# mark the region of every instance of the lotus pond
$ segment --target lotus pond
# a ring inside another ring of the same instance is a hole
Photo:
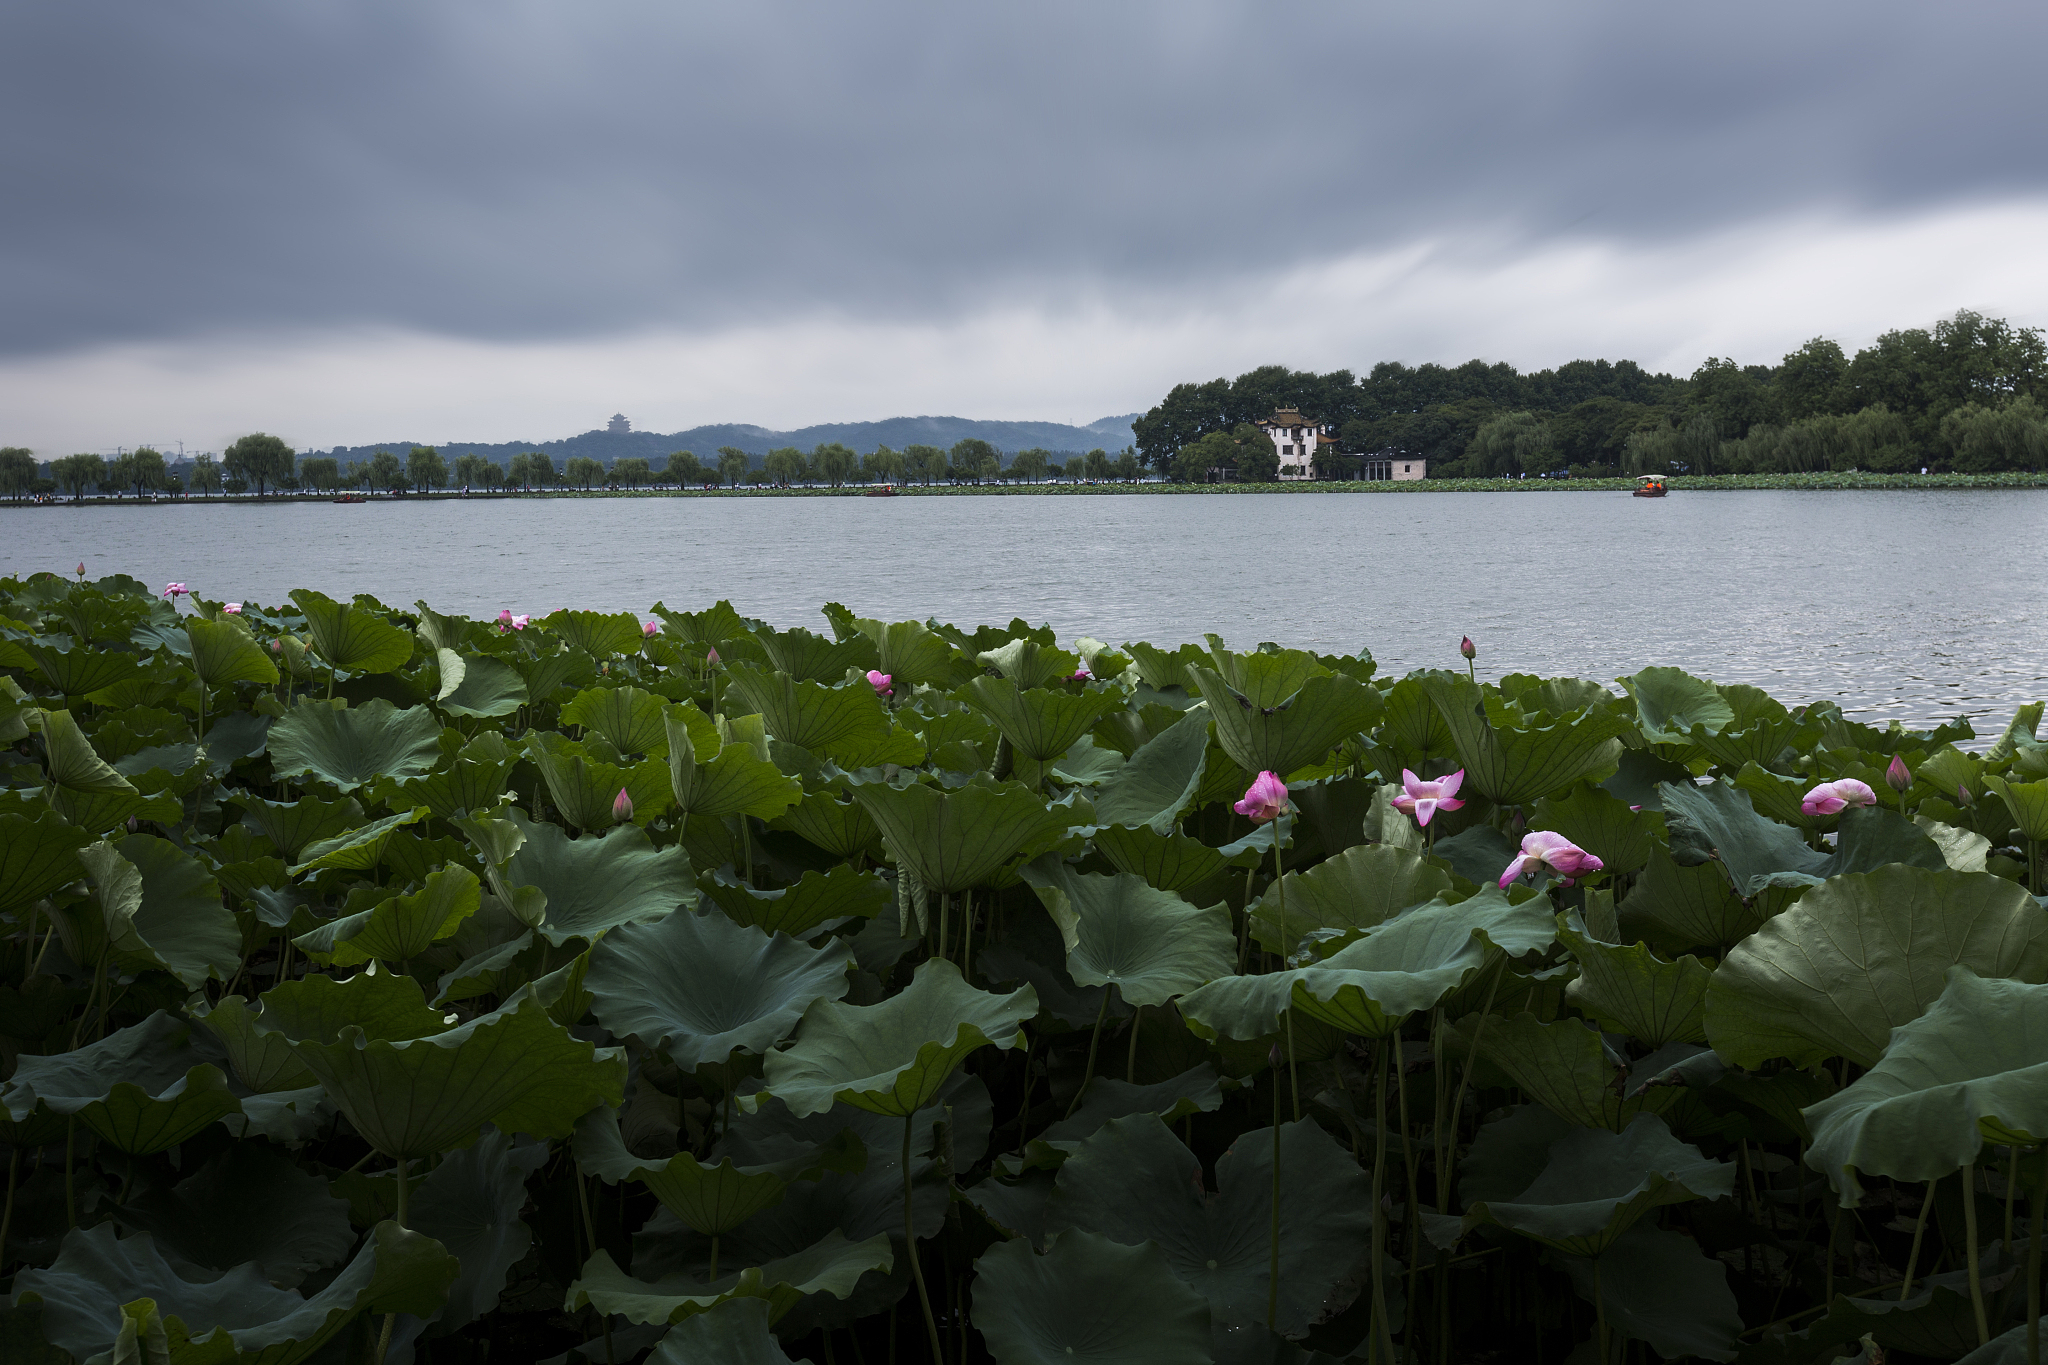
[[[133,579],[0,578],[0,1145],[7,1159],[0,1358],[13,1362],[573,1361],[1251,1365],[1878,1359],[2038,1363],[2043,1199],[2048,1197],[2048,759],[2038,702],[1981,737],[1965,722],[1886,730],[1667,667],[1610,682],[1461,670],[1382,676],[1370,655],[1058,639],[1050,628],[877,621],[828,604],[819,631],[772,628],[727,606],[477,620],[301,591],[273,607],[164,594]]]

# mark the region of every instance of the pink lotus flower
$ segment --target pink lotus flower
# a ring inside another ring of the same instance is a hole
[[[1522,838],[1520,854],[1506,868],[1498,881],[1503,890],[1526,871],[1533,873],[1536,867],[1548,867],[1564,878],[1566,886],[1578,877],[1602,870],[1604,863],[1600,858],[1583,850],[1562,835],[1552,831],[1531,831]]]
[[[643,624],[643,634],[647,637],[653,637],[659,633],[660,627],[658,623],[652,621]]]
[[[516,631],[523,631],[527,626],[531,617],[527,615],[522,614],[513,616],[510,623],[512,629]]]
[[[1476,657],[1476,648],[1469,636],[1463,636],[1458,650],[1461,655],[1469,661]]]
[[[237,602],[224,603],[221,611],[225,614],[237,615],[243,613],[243,607],[241,603]]]
[[[1286,784],[1272,771],[1261,771],[1245,793],[1244,797],[1233,805],[1234,811],[1259,823],[1273,820],[1288,809],[1288,794]]]
[[[1911,771],[1899,755],[1895,754],[1886,771],[1885,778],[1887,785],[1897,792],[1903,793],[1911,786],[1913,779]]]
[[[866,675],[866,679],[879,695],[890,695],[892,691],[893,675],[873,670],[869,670]]]
[[[191,594],[184,582],[173,582],[168,584],[162,595],[167,599],[174,602],[177,597]]]
[[[1453,811],[1460,809],[1465,803],[1455,797],[1461,786],[1464,773],[1462,769],[1444,778],[1426,781],[1420,779],[1411,771],[1404,768],[1402,775],[1404,791],[1392,799],[1395,808],[1414,817],[1420,827],[1426,827],[1438,809]]]
[[[1873,806],[1877,804],[1874,790],[1864,782],[1850,777],[1816,785],[1802,799],[1802,812],[1808,815],[1833,815],[1850,806]]]
[[[612,813],[616,822],[624,823],[633,819],[634,805],[627,790],[622,787],[618,793],[612,805]]]
[[[497,616],[496,621],[501,632],[523,630],[529,622],[530,617],[526,615],[515,615],[507,609],[501,609]]]
[[[273,639],[270,643],[270,648],[273,653],[281,653],[282,646],[280,640]]]
[[[1088,682],[1092,680],[1092,676],[1088,670],[1084,667],[1076,670],[1071,676],[1070,681]]]

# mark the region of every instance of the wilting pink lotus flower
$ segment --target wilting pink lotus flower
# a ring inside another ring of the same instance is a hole
[[[168,584],[162,595],[167,599],[174,602],[177,597],[184,595],[190,595],[187,586],[181,582],[173,582]]]
[[[1275,819],[1288,808],[1288,794],[1286,784],[1272,771],[1261,771],[1247,790],[1243,798],[1232,806],[1236,812],[1260,823]]]
[[[224,614],[242,614],[243,610],[242,604],[238,602],[223,603],[222,610]]]
[[[647,637],[652,637],[659,633],[660,627],[658,623],[649,621],[643,624],[643,634]]]
[[[523,631],[527,626],[531,617],[527,615],[522,614],[511,617],[510,624],[512,630]]]
[[[1476,648],[1469,636],[1465,636],[1461,638],[1459,653],[1469,661],[1476,658]]]
[[[1899,755],[1895,754],[1886,771],[1885,778],[1887,785],[1897,792],[1903,793],[1911,786],[1913,779],[1912,773]]]
[[[1404,768],[1402,775],[1404,791],[1392,799],[1395,808],[1414,817],[1420,827],[1426,827],[1438,809],[1454,811],[1466,804],[1455,796],[1461,786],[1464,773],[1462,769],[1444,778],[1426,781],[1418,778],[1413,772]]]
[[[1876,806],[1875,792],[1865,783],[1851,777],[1815,785],[1802,799],[1802,812],[1809,815],[1833,815],[1850,806]]]
[[[624,823],[633,819],[634,805],[626,789],[622,787],[618,793],[612,805],[612,813],[616,822]]]
[[[1604,864],[1600,858],[1583,850],[1562,835],[1552,831],[1531,831],[1522,838],[1520,854],[1506,867],[1499,880],[1499,886],[1504,889],[1519,876],[1540,866],[1547,866],[1563,877],[1568,885],[1572,879],[1602,870]]]
[[[1087,682],[1092,680],[1092,676],[1088,670],[1084,667],[1076,670],[1071,676],[1070,680],[1074,681]]]
[[[892,691],[893,675],[873,670],[869,670],[866,675],[866,679],[879,695],[890,695]]]

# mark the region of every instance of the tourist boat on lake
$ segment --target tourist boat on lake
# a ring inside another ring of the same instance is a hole
[[[338,494],[331,500],[337,504],[357,504],[367,502],[367,498],[362,494]]]
[[[884,485],[878,488],[872,488],[866,491],[864,496],[871,497],[895,497],[900,495],[893,485]]]
[[[1637,477],[1637,486],[1632,493],[1633,497],[1658,498],[1667,496],[1668,491],[1663,476],[1643,475]]]

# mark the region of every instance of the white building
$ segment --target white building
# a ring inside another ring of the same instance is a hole
[[[1323,424],[1304,418],[1297,408],[1278,408],[1270,419],[1261,419],[1256,423],[1273,442],[1279,459],[1278,477],[1282,481],[1300,481],[1315,478],[1314,460],[1318,452],[1333,453],[1337,440]]]
[[[1390,450],[1386,450],[1364,457],[1361,463],[1359,479],[1370,481],[1413,481],[1426,479],[1427,460]]]

